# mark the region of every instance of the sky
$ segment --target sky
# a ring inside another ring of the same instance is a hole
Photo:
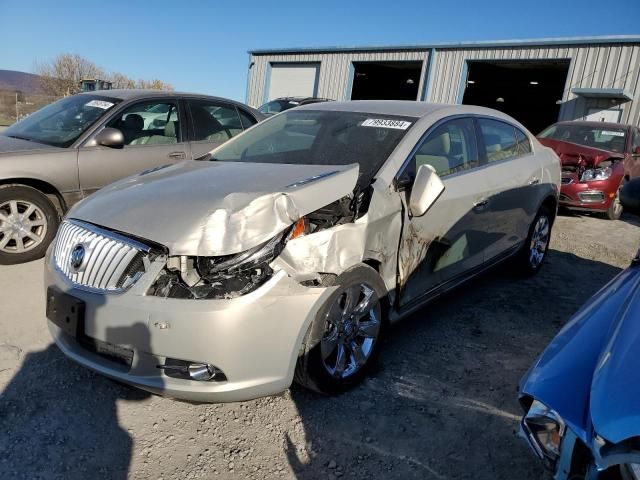
[[[49,60],[61,53],[76,53],[94,62],[107,71],[119,71],[133,78],[160,79],[173,85],[176,90],[204,93],[245,101],[249,50],[292,47],[401,45],[468,41],[555,37],[640,34],[640,0],[522,0],[390,1],[368,0],[264,1],[168,1],[104,0],[100,1],[36,0],[0,0],[0,69],[34,72],[35,63]]]

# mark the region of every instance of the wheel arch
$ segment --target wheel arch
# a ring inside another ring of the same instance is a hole
[[[27,186],[35,189],[46,195],[50,200],[55,198],[54,206],[63,214],[69,209],[64,198],[57,188],[48,182],[42,180],[31,178],[23,178],[17,177],[15,178],[10,178],[0,179],[0,188],[10,186]]]

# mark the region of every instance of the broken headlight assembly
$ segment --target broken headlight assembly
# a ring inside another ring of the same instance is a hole
[[[292,226],[261,245],[237,254],[222,256],[179,256],[169,257],[166,265],[146,294],[167,298],[190,299],[229,299],[244,295],[257,289],[272,276],[273,272],[269,265],[282,251],[289,240],[304,235],[307,231],[306,219],[302,218]]]
[[[522,422],[523,428],[531,444],[538,455],[552,464],[556,462],[560,455],[560,446],[565,432],[566,426],[561,417],[554,411],[539,401],[534,400],[529,409]]]
[[[582,173],[580,180],[582,182],[596,181],[608,179],[611,175],[612,171],[610,167],[587,169]]]

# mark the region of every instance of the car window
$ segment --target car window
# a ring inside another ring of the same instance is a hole
[[[518,156],[527,154],[532,152],[531,144],[526,134],[519,129],[514,126],[516,139],[517,148],[517,152]]]
[[[604,126],[580,123],[558,123],[549,127],[539,134],[539,138],[547,138],[576,144],[620,153],[624,152],[626,137],[626,128],[606,125]]]
[[[515,129],[512,125],[496,120],[482,118],[478,120],[481,133],[484,143],[486,158],[489,163],[506,159],[513,158],[519,155],[518,147],[515,135]]]
[[[10,137],[37,142],[58,147],[69,147],[87,130],[122,100],[100,95],[81,94],[63,98],[33,113],[5,130],[3,134]]]
[[[239,108],[238,111],[240,115],[243,128],[246,129],[257,123],[257,121],[253,116]]]
[[[193,125],[193,140],[198,141],[224,142],[243,131],[243,125],[236,109],[233,105],[225,104],[213,101],[203,100],[187,100]]]
[[[410,175],[414,176],[421,164],[428,164],[434,167],[438,176],[444,176],[477,167],[479,162],[473,121],[469,117],[447,121],[428,134],[416,152],[410,164]]]
[[[180,140],[180,126],[177,105],[174,101],[161,100],[163,101],[149,101],[137,103],[125,109],[107,124],[108,127],[116,128],[122,131],[125,140],[124,145],[131,145],[174,144]]]

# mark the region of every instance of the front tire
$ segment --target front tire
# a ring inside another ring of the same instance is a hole
[[[59,223],[59,216],[55,207],[43,193],[31,187],[19,185],[0,186],[0,264],[6,265],[23,263],[44,257],[48,246],[55,237]]]
[[[624,184],[624,179],[620,185],[616,192],[616,195],[611,204],[605,213],[605,217],[610,220],[616,220],[620,219],[624,209],[622,204],[620,200],[620,192]]]
[[[543,205],[539,210],[530,227],[528,236],[523,246],[516,259],[516,271],[523,276],[530,276],[536,274],[540,269],[545,259],[550,241],[553,218],[551,211],[548,207]]]
[[[321,393],[332,394],[343,392],[360,383],[377,358],[385,331],[387,321],[383,305],[386,294],[386,288],[378,273],[372,268],[366,265],[360,265],[341,274],[336,280],[338,288],[320,308],[305,338],[302,355],[298,359],[295,374],[295,381],[305,387]]]

